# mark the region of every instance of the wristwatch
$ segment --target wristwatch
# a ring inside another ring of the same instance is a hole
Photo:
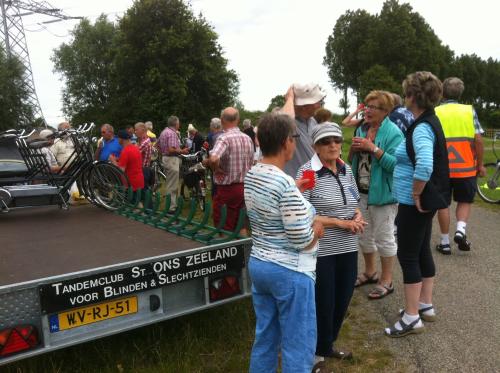
[[[380,150],[377,146],[375,146],[372,152],[374,154],[378,153],[376,152]]]

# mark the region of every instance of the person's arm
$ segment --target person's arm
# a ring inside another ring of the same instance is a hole
[[[375,152],[374,155],[378,160],[381,167],[386,171],[392,173],[394,170],[396,163],[395,151],[403,139],[403,133],[399,130],[393,130],[388,141]]]
[[[293,85],[288,88],[288,89],[285,95],[285,103],[281,110],[283,113],[295,118],[294,102],[294,94]]]
[[[477,174],[482,177],[486,176],[486,170],[483,163],[484,155],[484,145],[483,141],[482,136],[481,134],[476,134],[474,139],[474,143],[473,145],[476,157],[476,162]]]
[[[355,119],[354,117],[359,113],[363,111],[364,110],[364,106],[363,104],[359,104],[355,111],[351,113],[342,121],[342,125],[346,126],[347,127],[352,127],[356,126],[362,122],[362,119]]]
[[[420,124],[415,130],[413,134],[413,142],[415,153],[415,167],[413,179],[413,188],[412,195],[416,207],[419,212],[426,212],[422,209],[421,202],[421,195],[427,182],[431,177],[433,170],[433,159],[434,143],[437,139],[429,124]]]
[[[100,155],[102,151],[103,145],[103,141],[102,141],[100,142],[99,142],[95,152],[94,157],[95,160],[99,160],[100,159]]]
[[[202,161],[203,166],[211,168],[214,171],[218,170],[220,165],[220,159],[225,152],[228,148],[228,144],[224,138],[219,137],[216,142],[215,146],[210,152],[209,157]]]

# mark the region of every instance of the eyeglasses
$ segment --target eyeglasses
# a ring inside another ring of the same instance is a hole
[[[377,106],[371,105],[365,105],[365,110],[379,110],[383,111],[384,109],[385,108]]]
[[[343,140],[342,137],[334,136],[329,136],[331,137],[326,137],[319,140],[318,140],[317,144],[325,146],[329,145],[332,143],[338,144],[342,144]]]

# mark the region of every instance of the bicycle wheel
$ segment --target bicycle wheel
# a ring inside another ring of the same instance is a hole
[[[128,179],[122,170],[112,164],[104,163],[97,163],[92,168],[89,174],[88,183],[91,194],[97,204],[102,207],[109,210],[115,210],[122,206],[127,202],[127,190],[130,185]]]
[[[153,168],[153,177],[154,179],[151,188],[153,192],[158,192],[161,187],[161,186],[166,184],[166,177],[162,170],[158,167]]]
[[[92,166],[89,166],[82,171],[76,181],[79,192],[80,195],[85,197],[87,201],[93,204],[97,204],[95,200],[92,195],[88,181],[89,181],[89,177],[90,171],[92,168]]]
[[[500,173],[500,164],[490,163],[485,165],[486,171],[486,177],[477,176],[477,191],[479,195],[485,202],[492,203],[500,204],[500,187],[499,183]]]

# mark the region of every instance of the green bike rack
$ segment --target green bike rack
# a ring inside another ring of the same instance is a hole
[[[184,203],[184,202],[183,198],[179,197],[178,196],[177,203],[177,207],[174,213],[164,222],[160,221],[155,224],[156,228],[161,228],[167,230],[172,223],[178,220],[180,215],[181,215]]]
[[[239,234],[245,223],[246,211],[245,209],[241,209],[239,212],[238,220],[235,229],[231,232],[232,231],[222,230],[222,232],[227,236],[225,237],[218,238],[214,238],[208,242],[210,243],[208,244],[215,244],[222,243],[240,238],[241,238]]]
[[[193,239],[203,243],[209,243],[216,234],[223,233],[223,228],[226,222],[227,216],[227,206],[223,205],[221,208],[221,218],[217,227],[205,226],[204,228],[204,232],[201,232],[194,234]]]
[[[137,209],[139,208],[138,206],[142,199],[142,194],[143,190],[139,189],[138,190],[134,192],[134,195],[133,200],[126,211],[122,212],[122,215],[127,217],[128,218],[133,219]]]
[[[147,189],[145,193],[145,199],[143,208],[140,211],[134,218],[138,221],[146,223],[155,216],[161,201],[159,193],[153,193],[151,190]]]
[[[188,214],[186,218],[180,217],[178,219],[180,222],[180,224],[173,224],[169,227],[167,229],[169,232],[177,234],[184,229],[187,225],[191,224],[192,221],[195,215],[197,208],[197,201],[195,198],[191,198],[190,206]]]
[[[147,224],[156,227],[158,223],[162,221],[162,219],[166,217],[169,213],[169,211],[171,203],[171,195],[167,193],[165,200],[165,207],[162,212],[158,214],[152,219],[147,222]]]
[[[130,208],[130,202],[128,201],[132,201],[133,197],[133,192],[132,188],[126,188],[126,201],[125,201],[113,212],[117,214],[122,215]],[[124,190],[124,187],[120,185],[119,189]]]
[[[206,228],[210,217],[211,207],[211,206],[210,202],[206,202],[205,205],[205,209],[204,214],[201,221],[197,222],[195,221],[191,223],[186,225],[183,229],[178,231],[177,234],[187,238],[192,239],[195,234],[201,230]]]

